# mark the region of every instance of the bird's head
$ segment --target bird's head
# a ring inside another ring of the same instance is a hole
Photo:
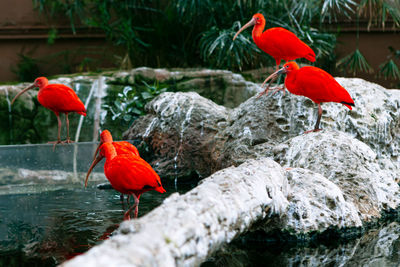
[[[110,131],[106,130],[103,130],[101,134],[100,135],[100,139],[102,143],[111,142],[113,142],[113,139],[111,134]]]
[[[265,19],[263,15],[261,13],[257,13],[253,15],[252,20],[254,20],[254,25],[257,25],[265,23]]]
[[[240,33],[247,28],[256,25],[260,25],[264,24],[265,26],[265,20],[264,16],[260,13],[257,13],[253,15],[252,19],[241,28],[239,30],[235,35],[233,39],[234,41]]]
[[[34,84],[34,87],[42,88],[48,85],[48,79],[45,77],[37,77],[39,78],[35,79],[33,86]]]
[[[42,88],[45,87],[48,83],[48,82],[47,78],[43,77],[38,77],[40,78],[35,79],[34,83],[21,91],[15,96],[11,102],[11,106],[13,104],[18,97],[27,91],[33,88],[40,87],[38,88]]]
[[[103,130],[100,135],[100,141],[96,149],[93,157],[93,161],[95,161],[98,153],[100,149],[100,148],[103,144],[108,142],[111,143],[113,142],[113,139],[111,133],[107,130]]]
[[[267,81],[271,80],[269,84],[270,84],[280,76],[278,75],[286,74],[299,69],[299,67],[296,62],[292,61],[285,64],[284,65],[282,68],[273,73],[265,79],[265,80],[262,85],[262,88],[267,82]]]
[[[281,71],[281,73],[288,73],[299,69],[299,67],[296,62],[292,61],[293,62],[289,62],[285,64],[284,65],[282,69],[278,70],[278,72]]]

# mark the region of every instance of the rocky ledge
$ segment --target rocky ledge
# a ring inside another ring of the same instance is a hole
[[[358,79],[337,79],[355,99],[356,107],[352,112],[340,104],[328,103],[323,105],[322,132],[303,134],[306,130],[312,129],[316,114],[315,105],[306,98],[290,95],[263,96],[260,100],[253,96],[234,109],[220,106],[192,92],[184,93],[163,93],[147,105],[148,114],[137,121],[125,134],[125,138],[140,139],[153,150],[152,164],[161,176],[182,177],[191,172],[197,172],[200,177],[205,177],[196,188],[183,195],[175,194],[166,199],[162,205],[140,219],[124,222],[116,235],[83,255],[63,264],[63,266],[119,266],[123,265],[156,266],[189,266],[198,265],[221,246],[241,234],[255,229],[267,232],[284,231],[294,236],[334,229],[359,227],[368,222],[376,221],[386,212],[398,208],[400,200],[398,147],[399,143],[399,111],[400,95],[398,90],[387,90],[377,85]]]

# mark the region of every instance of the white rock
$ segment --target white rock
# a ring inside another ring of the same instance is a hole
[[[342,191],[344,196],[347,201],[351,201],[357,208],[362,219],[367,221],[375,218],[379,218],[382,210],[395,209],[400,203],[400,194],[399,187],[395,180],[398,173],[381,169],[375,153],[365,144],[347,134],[337,131],[323,130],[316,133],[311,133],[295,137],[273,148],[274,158],[284,166],[291,167],[305,168],[321,174],[338,186]]]

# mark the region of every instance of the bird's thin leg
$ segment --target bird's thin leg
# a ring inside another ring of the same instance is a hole
[[[58,121],[58,137],[57,141],[51,141],[47,143],[51,144],[55,144],[53,146],[53,152],[55,149],[56,144],[62,143],[61,138],[61,120],[58,113],[55,113],[56,116]]]
[[[130,218],[130,212],[134,209],[135,209],[134,218],[137,218],[138,212],[139,199],[135,194],[131,194],[135,201],[135,203],[126,211],[124,215],[124,219],[125,219],[129,220]]]
[[[323,111],[320,103],[318,103],[318,115],[317,120],[315,126],[313,130],[311,130],[304,132],[306,134],[312,132],[317,132],[323,129],[319,128],[320,122],[322,115]]]
[[[275,95],[278,91],[282,91],[283,92],[283,96],[285,96],[285,91],[286,93],[285,88],[285,86],[284,83],[282,87],[278,87],[272,94],[271,96]],[[276,67],[276,71],[278,71],[280,66],[281,65],[277,65]],[[278,84],[279,82],[281,80],[278,80]]]
[[[269,88],[273,81],[274,83],[274,81],[279,77],[274,75],[274,74],[271,74],[263,83],[261,86],[263,88],[266,83],[269,79],[271,79],[270,81],[267,85],[265,90],[260,93],[257,97],[258,98],[262,96],[264,94],[268,94]]]
[[[67,133],[67,138],[65,142],[66,143],[72,143],[75,141],[70,140],[69,133],[69,124],[68,113],[65,113],[66,117],[66,121]]]
[[[319,128],[321,118],[322,116],[323,111],[320,103],[318,103],[318,116],[315,126],[314,131],[318,131],[322,129]]]

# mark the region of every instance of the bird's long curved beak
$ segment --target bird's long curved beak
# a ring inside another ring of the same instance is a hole
[[[239,30],[235,35],[233,39],[234,41],[240,33],[247,28],[252,26],[256,24],[256,20],[257,19],[253,18],[241,28]]]
[[[88,180],[89,176],[93,169],[104,157],[100,155],[98,155],[93,161],[87,173],[85,181],[85,187],[87,187]]]
[[[26,88],[21,91],[15,96],[11,102],[11,106],[17,98],[24,93],[29,90],[35,87],[35,86],[33,83],[32,85]]]
[[[267,81],[271,80],[268,85],[269,88],[269,85],[279,77],[279,75],[284,74],[286,73],[286,69],[284,67],[280,69],[273,73],[269,76],[266,78],[261,87],[265,87],[263,86],[265,85]]]
[[[98,146],[97,147],[93,157],[93,160],[94,162],[97,156],[97,154],[100,148],[103,143],[104,142],[100,141]]]

